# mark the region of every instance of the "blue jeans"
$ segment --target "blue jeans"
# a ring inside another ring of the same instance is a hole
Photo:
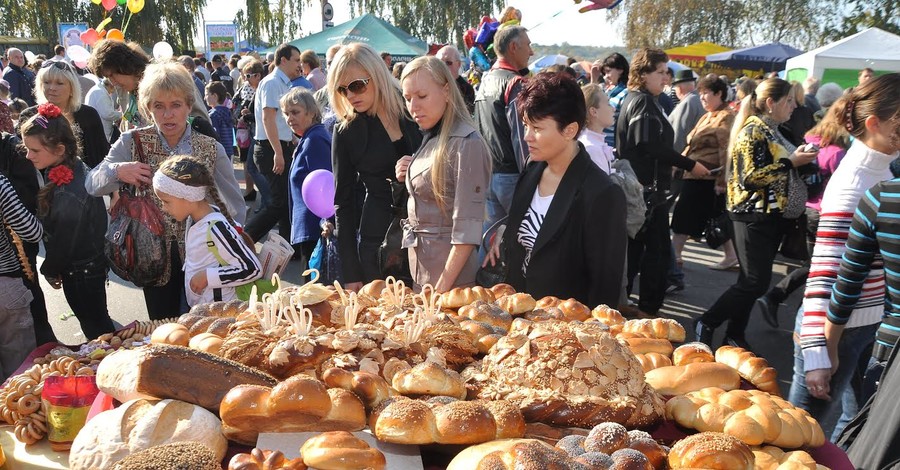
[[[826,436],[831,435],[830,440],[834,442],[846,426],[858,412],[861,403],[858,399],[851,381],[859,366],[860,359],[864,355],[868,358],[878,325],[874,324],[850,329],[845,329],[838,345],[838,354],[839,366],[830,383],[830,391],[831,401],[819,399],[810,395],[805,382],[804,360],[801,347],[795,343],[794,348],[794,359],[793,378],[788,400],[797,407],[807,410],[820,424]],[[799,334],[802,321],[802,309],[798,312],[794,333]],[[840,396],[840,402],[836,399]]]
[[[495,223],[508,215],[519,176],[519,173],[494,173],[491,178],[490,189],[488,193],[486,202],[487,212],[487,219],[484,225],[485,232]]]
[[[250,145],[246,151],[248,157],[245,163],[245,170],[251,177],[260,196],[260,208],[267,207],[270,203],[271,193],[269,184],[267,180],[260,172],[255,162],[254,153],[255,141],[251,140]]]

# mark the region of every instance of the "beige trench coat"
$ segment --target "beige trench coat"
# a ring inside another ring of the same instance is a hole
[[[409,168],[406,186],[410,196],[408,200],[408,219],[404,220],[404,248],[409,248],[409,259],[411,274],[417,286],[438,283],[453,244],[480,245],[485,217],[485,203],[491,175],[491,162],[489,152],[483,140],[474,127],[465,123],[457,123],[451,131],[449,146],[451,153],[446,160],[448,181],[447,188],[447,207],[443,213],[436,202],[431,181],[431,170],[434,163],[433,153],[438,144],[438,135],[426,135],[421,147],[415,154]],[[474,285],[478,265],[477,248],[470,256],[452,287],[469,286]]]

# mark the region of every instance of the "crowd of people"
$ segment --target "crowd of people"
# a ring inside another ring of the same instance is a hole
[[[811,412],[835,439],[871,393],[896,341],[900,315],[896,189],[891,168],[900,153],[900,74],[860,73],[859,85],[848,90],[810,78],[802,84],[773,77],[729,79],[668,68],[669,57],[659,49],[639,49],[629,60],[618,52],[595,62],[589,71],[560,65],[530,74],[531,45],[526,28],[513,25],[498,30],[492,45],[498,59],[474,87],[461,74],[464,57],[453,45],[403,64],[361,42],[331,47],[324,57],[283,43],[273,53],[151,60],[138,44],[114,41],[98,42],[85,69],[65,60],[65,49],[27,65],[22,50],[8,49],[0,89],[0,219],[5,223],[0,249],[0,364],[6,377],[37,344],[54,340],[40,281],[63,292],[87,339],[114,330],[106,300],[108,207],[143,193],[162,214],[160,273],[141,286],[150,319],[172,318],[198,303],[236,298],[239,287],[255,282],[262,274],[254,246],[276,228],[305,268],[324,241],[335,239],[343,287],[352,290],[389,275],[442,293],[456,287],[505,282],[535,297],[573,298],[589,306],[608,304],[630,318],[658,317],[667,295],[684,288],[683,251],[688,240],[712,240],[711,225],[725,235],[716,237],[724,256],[711,269],[740,271],[736,282],[692,325],[696,340],[712,345],[714,330],[725,328],[725,343],[752,349],[744,333],[757,305],[764,320],[776,327],[778,306],[792,290],[806,287],[802,307],[796,317],[795,367],[789,400]],[[334,173],[333,217],[321,217],[304,197],[304,181],[319,169]],[[790,240],[799,240],[806,263],[770,290],[774,259]],[[37,273],[38,241],[44,241],[44,261]],[[236,176],[235,164],[243,164],[243,186]]]

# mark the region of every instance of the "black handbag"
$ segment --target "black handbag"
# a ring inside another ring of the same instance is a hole
[[[713,249],[717,249],[725,243],[732,239],[733,235],[732,223],[726,211],[723,211],[722,213],[707,220],[704,235],[707,246]]]
[[[378,261],[382,279],[392,275],[397,281],[401,281],[412,286],[413,282],[409,266],[408,249],[402,248],[403,236],[402,221],[407,218],[407,202],[409,195],[404,184],[390,180],[393,201],[392,205],[393,217],[378,252]]]
[[[507,217],[503,217],[489,228],[483,236],[482,243],[482,249],[485,254],[489,253],[495,236],[499,237],[499,256],[494,266],[488,265],[479,268],[476,274],[476,284],[486,288],[490,288],[498,284],[506,282],[508,273],[505,245],[503,241],[503,233],[506,227]]]
[[[789,220],[789,225],[784,235],[781,243],[780,252],[784,257],[803,261],[808,260],[810,256],[807,243],[807,215],[801,214],[798,218]]]

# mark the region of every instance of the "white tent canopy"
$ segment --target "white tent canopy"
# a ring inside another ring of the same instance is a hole
[[[900,37],[874,27],[792,58],[787,61],[786,66],[788,79],[801,81],[810,75],[825,81],[834,81],[845,87],[856,85],[856,72],[867,67],[879,72],[900,72]]]

